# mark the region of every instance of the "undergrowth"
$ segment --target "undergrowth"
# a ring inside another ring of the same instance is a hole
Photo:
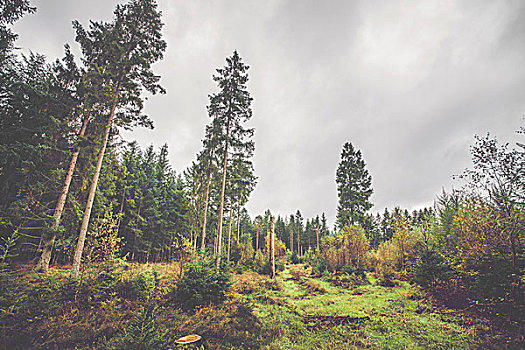
[[[0,300],[0,349],[179,349],[174,340],[187,335],[200,334],[202,340],[185,348],[230,349],[415,349],[519,348],[524,336],[519,330],[520,319],[513,320],[513,332],[504,329],[508,323],[496,323],[478,313],[461,312],[432,302],[433,297],[407,282],[396,281],[395,286],[387,287],[373,274],[350,270],[336,273],[314,271],[303,264],[289,265],[274,279],[250,270],[222,279],[214,265],[204,260],[187,264],[185,274],[178,270],[183,264],[129,265],[121,262],[108,266],[99,266],[85,270],[80,281],[69,282],[67,270],[53,269],[48,275],[39,275],[27,270],[3,270]],[[187,307],[182,307],[180,296],[173,298],[182,287],[191,292]],[[199,299],[191,299],[193,294],[199,294]]]

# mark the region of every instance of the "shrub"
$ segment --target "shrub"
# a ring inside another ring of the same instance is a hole
[[[366,266],[366,256],[369,246],[369,242],[363,229],[359,226],[351,225],[353,226],[346,226],[339,232],[337,234],[325,237],[322,242],[322,254],[326,261],[328,270],[332,272],[339,271],[345,264],[352,264],[358,268],[362,268]]]
[[[380,244],[374,255],[375,265],[374,267],[376,275],[379,284],[386,287],[391,287],[395,286],[394,277],[395,266],[397,261],[397,252],[396,248],[391,241],[387,241]]]
[[[83,276],[79,287],[79,291],[83,292],[88,299],[92,299],[96,301],[103,301],[116,295],[119,290],[126,285],[124,285],[122,277],[125,269],[127,269],[129,265],[124,259],[117,258],[110,261],[103,265],[100,273],[96,276],[94,281],[90,279],[90,276]]]
[[[307,279],[304,283],[304,285],[308,292],[308,294],[315,295],[319,294],[323,294],[327,292],[326,288],[323,287],[319,282],[312,280]]]
[[[121,350],[135,349],[133,350],[143,350],[156,349],[160,350],[165,349],[171,349],[170,342],[167,335],[167,332],[161,332],[158,328],[155,315],[156,311],[156,307],[150,305],[143,308],[130,322],[124,331],[124,333],[108,342],[103,346],[108,349]]]
[[[255,255],[254,260],[254,271],[258,272],[262,274],[264,270],[264,266],[266,262],[265,259],[266,261],[264,254],[259,250],[258,250]]]
[[[295,251],[294,251],[291,256],[290,262],[293,264],[298,264],[302,263],[302,261],[301,257],[299,257]]]
[[[251,238],[252,237],[248,234],[242,234],[239,246],[240,255],[239,264],[249,267],[253,267],[253,259],[255,251],[254,250]]]
[[[312,261],[312,265],[311,263],[312,269],[312,273],[321,275],[322,274],[327,270],[327,264],[326,259],[321,256],[316,256]]]
[[[425,288],[431,287],[439,280],[446,280],[451,274],[452,270],[443,257],[438,253],[432,250],[426,250],[420,253],[420,260],[416,264],[414,270],[414,279],[416,283]]]
[[[341,274],[334,274],[330,275],[328,279],[332,285],[345,288],[353,288],[361,286],[366,284],[370,284],[366,275],[364,271],[360,269],[356,269],[351,265],[345,265]]]
[[[173,289],[171,293],[176,301],[185,309],[193,309],[198,306],[205,305],[211,303],[219,303],[224,300],[231,284],[228,268],[224,264],[217,270],[213,260],[202,256],[198,256],[187,265],[187,269],[177,286]]]
[[[153,293],[155,289],[160,283],[160,279],[156,271],[149,269],[134,276],[133,277],[130,282],[130,290],[133,296],[139,299],[144,300],[149,298]]]

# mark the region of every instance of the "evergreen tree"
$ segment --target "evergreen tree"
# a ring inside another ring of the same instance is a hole
[[[219,149],[222,156],[222,181],[218,221],[217,240],[217,269],[220,265],[222,250],[222,235],[224,202],[227,179],[228,157],[229,153],[242,154],[244,158],[251,158],[254,150],[254,142],[250,139],[253,135],[253,129],[246,128],[243,124],[250,119],[252,115],[251,104],[252,99],[247,89],[246,84],[248,80],[247,70],[250,68],[244,64],[236,51],[234,51],[233,55],[226,59],[227,65],[221,69],[217,69],[218,74],[213,77],[219,88],[219,92],[210,95],[210,103],[208,107],[208,113],[213,119],[213,125],[217,126],[216,131],[213,136],[218,140]]]
[[[372,187],[372,180],[370,175],[365,167],[366,165],[362,158],[361,151],[355,149],[351,143],[348,142],[344,144],[341,155],[341,159],[336,172],[336,181],[338,189],[338,197],[339,199],[337,211],[337,223],[340,229],[347,225],[359,224],[363,225],[365,217],[364,215],[372,206],[370,198],[373,192]]]
[[[89,58],[90,68],[97,68],[106,84],[99,87],[107,93],[102,103],[109,114],[104,130],[97,163],[88,197],[72,267],[71,275],[74,279],[78,276],[83,248],[103,159],[115,116],[117,113],[115,124],[125,127],[129,127],[135,124],[151,124],[147,116],[142,115],[143,102],[141,95],[144,89],[151,93],[164,92],[158,83],[160,78],[154,75],[151,69],[151,65],[162,57],[166,44],[161,38],[161,32],[162,24],[156,3],[152,0],[133,0],[129,3],[124,5],[118,5],[115,11],[115,20],[110,24],[91,22],[90,31],[85,31],[80,24],[76,23],[77,35],[77,41],[81,44],[84,55]]]
[[[13,44],[17,37],[17,35],[8,27],[11,25],[22,17],[27,13],[33,13],[36,9],[29,4],[29,0],[3,0],[0,4],[0,62],[6,63],[4,62],[13,49]]]

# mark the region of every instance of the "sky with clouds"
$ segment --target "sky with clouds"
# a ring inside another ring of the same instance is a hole
[[[254,162],[258,183],[247,206],[251,216],[270,208],[274,214],[287,215],[300,209],[305,218],[325,212],[330,223],[334,221],[337,204],[335,173],[343,144],[348,141],[361,150],[373,179],[373,212],[395,207],[414,209],[429,205],[442,190],[461,186],[450,177],[471,165],[469,150],[475,134],[484,135],[488,132],[505,142],[525,141],[514,131],[524,124],[525,106],[525,2],[520,0],[460,1],[445,0],[433,1],[194,0],[158,0],[165,25],[163,32],[168,45],[164,60],[153,66],[168,94],[149,97],[145,108],[157,127],[153,130],[136,130],[123,136],[128,140],[137,139],[142,146],[168,144],[172,166],[180,173],[188,166],[200,149],[205,127],[210,120],[207,114],[208,94],[217,91],[211,76],[235,49],[250,67],[248,88],[254,98],[251,125],[255,130],[256,148]],[[24,52],[32,51],[44,54],[51,60],[62,56],[64,44],[69,43],[77,53],[71,21],[76,20],[87,26],[90,20],[111,20],[116,0],[33,0],[38,13],[22,18],[13,29],[21,35],[16,45]]]

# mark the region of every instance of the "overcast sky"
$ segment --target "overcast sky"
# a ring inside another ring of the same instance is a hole
[[[137,139],[142,146],[168,144],[172,166],[180,173],[188,166],[200,149],[205,127],[210,120],[207,114],[208,94],[217,91],[211,77],[235,49],[250,67],[249,90],[254,98],[251,124],[255,129],[256,148],[254,162],[258,183],[247,206],[252,217],[269,208],[273,213],[287,215],[299,209],[306,218],[326,212],[330,224],[334,221],[337,204],[335,173],[343,144],[348,141],[361,150],[373,179],[373,212],[396,206],[412,209],[430,205],[441,190],[460,186],[450,178],[471,165],[469,150],[475,134],[484,135],[488,132],[506,142],[523,141],[523,136],[515,134],[525,116],[525,1],[494,0],[484,1],[352,1],[261,0],[257,1],[159,0],[165,25],[163,32],[168,45],[164,60],[154,66],[168,94],[149,98],[145,110],[155,122],[155,130],[138,130],[124,134],[127,140]],[[50,60],[62,56],[63,44],[75,45],[71,21],[76,19],[87,26],[90,20],[111,20],[116,0],[34,0],[37,14],[25,16],[14,28],[20,35],[17,45],[25,52],[29,50],[47,55]]]

